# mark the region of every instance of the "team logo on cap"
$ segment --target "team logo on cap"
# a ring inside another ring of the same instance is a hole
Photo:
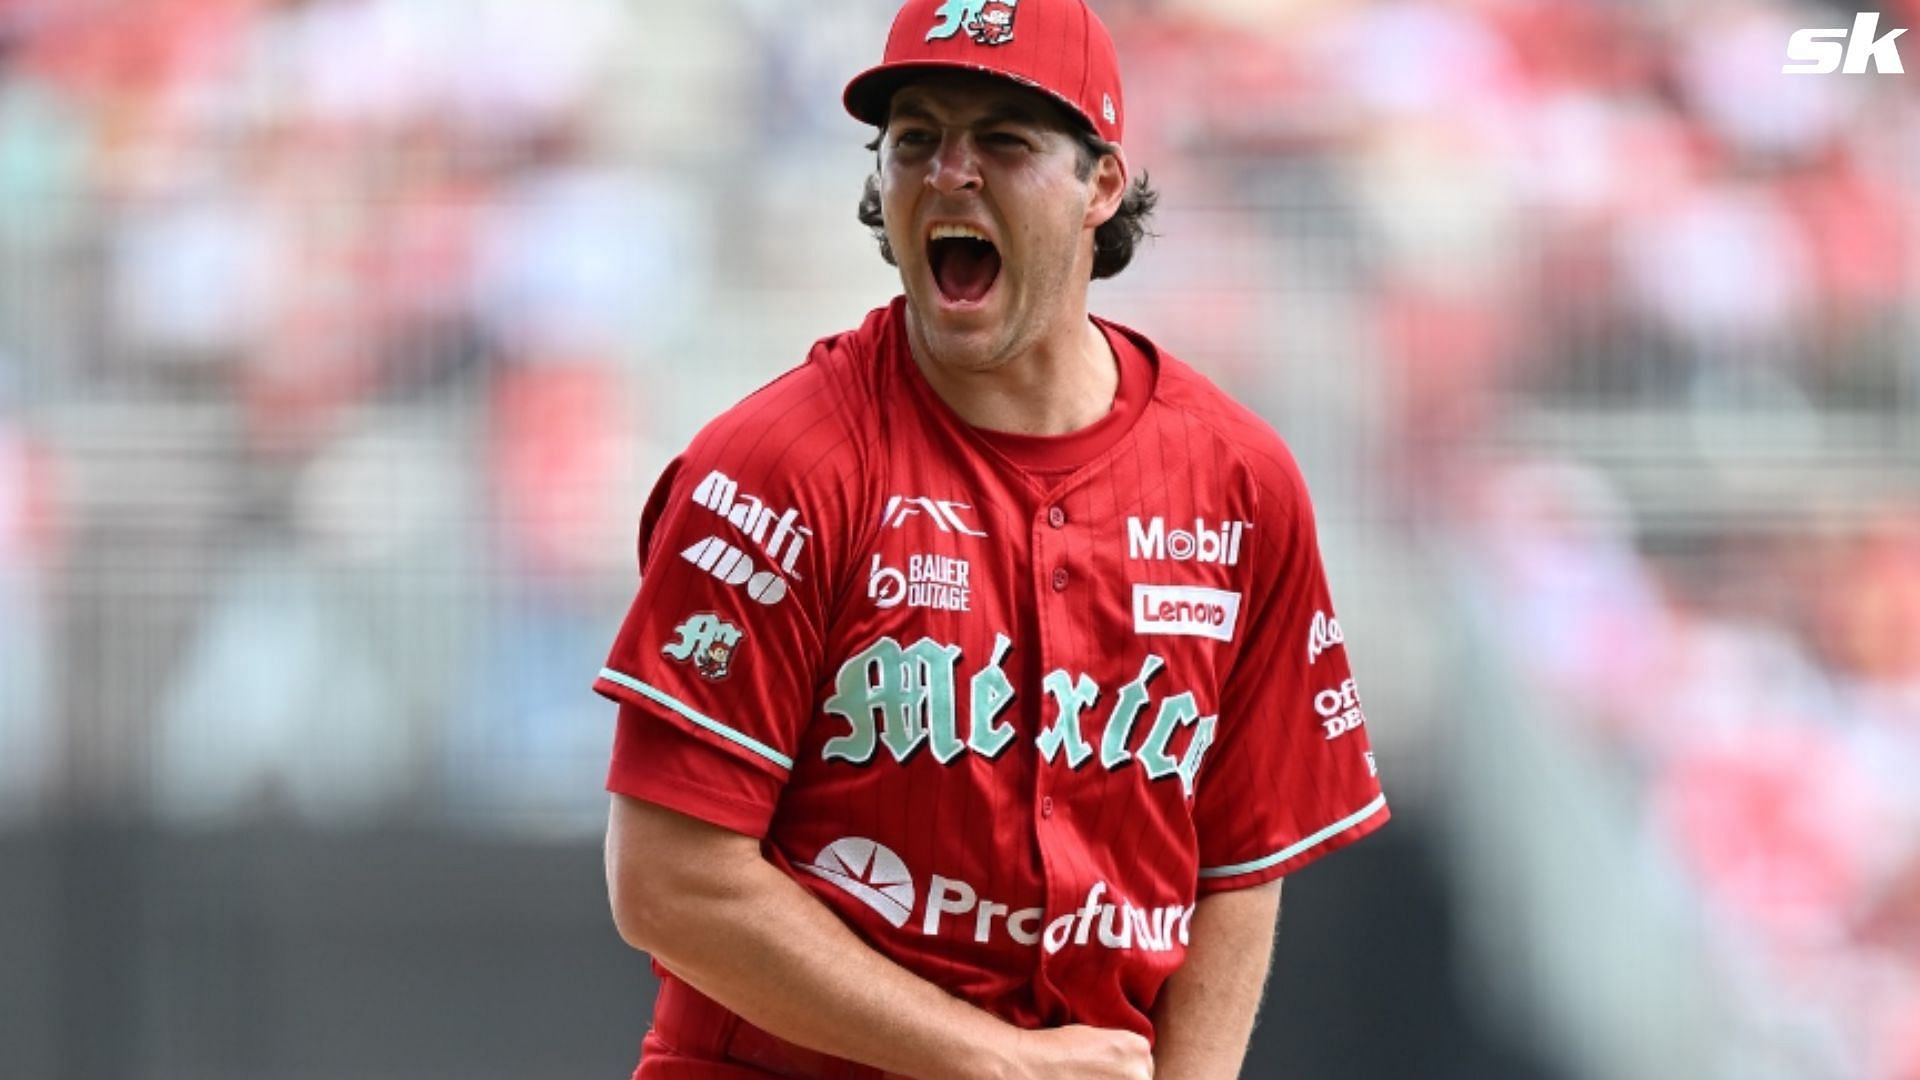
[[[946,0],[935,13],[942,21],[928,32],[925,41],[949,39],[963,29],[975,43],[987,46],[1004,45],[1013,39],[1013,23],[1017,0]]]

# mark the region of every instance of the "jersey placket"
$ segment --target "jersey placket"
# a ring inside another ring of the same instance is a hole
[[[1035,509],[1030,521],[1032,582],[1039,635],[1041,671],[1079,671],[1079,666],[1056,642],[1055,621],[1069,619],[1068,606],[1075,591],[1095,584],[1069,560],[1069,519],[1063,491],[1057,489]],[[1077,901],[1070,871],[1058,864],[1073,848],[1060,777],[1072,775],[1063,755],[1050,763],[1040,752],[1036,741],[1032,816],[1045,885],[1046,902],[1035,982],[1055,1001],[1040,1001],[1044,1012],[1056,1002],[1064,1003],[1067,997],[1051,976],[1045,929]],[[1041,690],[1042,730],[1060,719],[1061,704],[1052,700]]]

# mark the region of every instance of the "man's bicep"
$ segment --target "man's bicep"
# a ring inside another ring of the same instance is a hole
[[[613,793],[605,849],[608,898],[616,926],[630,945],[651,950],[670,926],[674,913],[712,898],[729,896],[762,858],[756,839],[646,799]]]
[[[1201,896],[1194,909],[1186,958],[1165,986],[1154,1011],[1156,1069],[1161,1075],[1184,1077],[1227,1077],[1239,1074],[1267,981],[1277,923],[1282,881],[1278,878],[1254,886]]]
[[[676,873],[684,865],[697,866],[712,859],[722,865],[743,857],[760,858],[757,839],[650,800],[614,792],[610,811],[607,844],[609,861],[625,869],[655,868]]]
[[[1277,923],[1285,878],[1275,878],[1256,885],[1204,894],[1196,902],[1195,926],[1203,926],[1216,922],[1230,935],[1237,933],[1262,933],[1270,931]]]

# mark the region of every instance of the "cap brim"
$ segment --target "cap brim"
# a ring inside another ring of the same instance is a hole
[[[843,94],[843,105],[854,118],[877,127],[886,126],[891,98],[904,84],[924,74],[941,71],[973,72],[1002,79],[1027,89],[1036,91],[1059,104],[1067,114],[1091,132],[1098,133],[1098,128],[1076,103],[1035,82],[993,67],[951,60],[908,60],[880,64],[861,73],[849,82]]]

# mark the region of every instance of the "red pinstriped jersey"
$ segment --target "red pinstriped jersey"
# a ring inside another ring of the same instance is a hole
[[[1376,829],[1388,819],[1363,712],[1324,577],[1308,495],[1289,451],[1266,424],[1136,332],[1100,322],[1118,352],[1143,357],[1134,408],[1093,458],[1067,470],[1024,468],[940,402],[912,363],[899,299],[709,424],[663,474],[642,513],[640,589],[595,689],[623,705],[608,787],[763,839],[767,855],[880,952],[958,995],[1025,1027],[1085,1023],[1152,1034],[1151,1010],[1164,981],[1182,962],[1198,897],[1270,881]]]

